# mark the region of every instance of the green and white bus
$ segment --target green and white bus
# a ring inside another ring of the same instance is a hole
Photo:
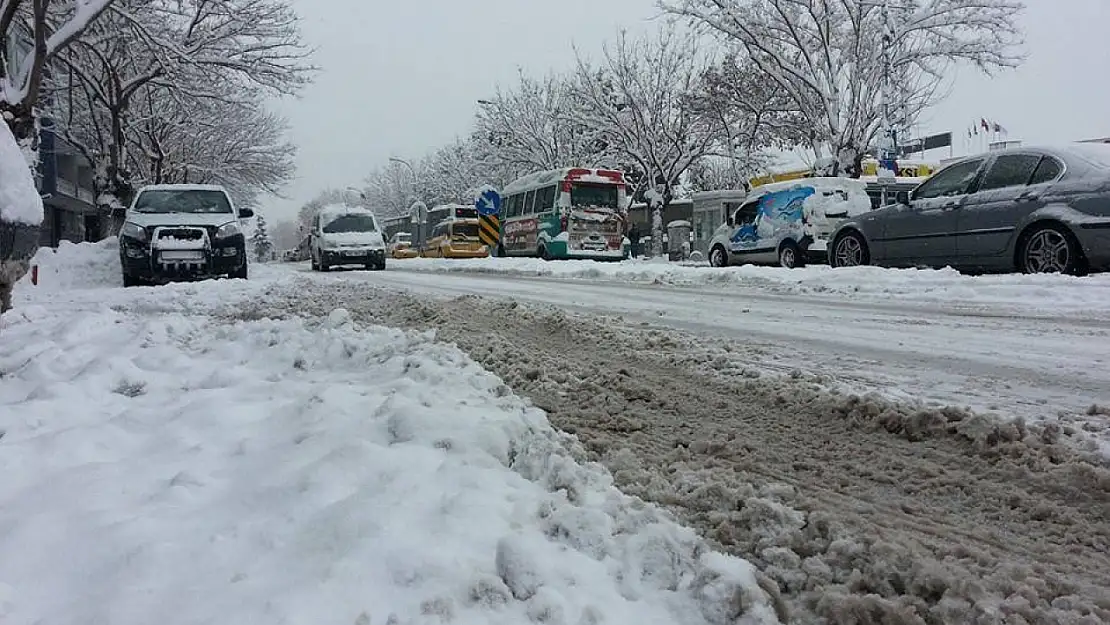
[[[500,244],[496,254],[500,256],[536,256],[546,259],[622,260],[628,257],[630,246],[625,236],[627,220],[627,188],[622,172],[602,169],[566,168],[536,173],[521,178],[508,185],[502,193]]]

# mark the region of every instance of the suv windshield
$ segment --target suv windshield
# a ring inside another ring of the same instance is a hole
[[[571,190],[571,205],[576,208],[583,207],[596,207],[618,209],[618,188],[612,185],[590,184],[575,184]]]
[[[185,189],[187,190],[148,190],[140,193],[135,203],[133,210],[139,213],[158,213],[231,214],[233,211],[226,194],[218,190]]]
[[[373,216],[366,214],[347,214],[338,217],[325,225],[323,228],[323,233],[369,232],[375,232],[377,229]]]

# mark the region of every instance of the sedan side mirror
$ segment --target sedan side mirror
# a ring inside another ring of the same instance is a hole
[[[254,211],[249,208],[240,208],[239,211],[239,219],[245,219],[250,218],[254,216]]]
[[[910,196],[909,192],[905,191],[900,191],[896,193],[896,202],[901,205],[910,205]]]

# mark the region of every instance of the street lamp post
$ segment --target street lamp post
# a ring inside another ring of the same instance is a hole
[[[412,190],[410,195],[413,199],[410,209],[410,214],[416,213],[416,217],[412,221],[416,226],[417,232],[414,234],[415,244],[422,247],[424,240],[424,231],[427,220],[427,210],[420,211],[413,208],[418,204],[424,205],[422,201],[417,197],[416,189],[417,183],[417,176],[414,168],[410,162],[400,158],[390,157],[389,161],[403,165],[407,168],[411,175],[412,179]]]

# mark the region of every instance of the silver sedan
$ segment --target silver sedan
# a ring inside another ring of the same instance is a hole
[[[900,193],[896,204],[841,222],[832,236],[828,262],[834,267],[869,265],[892,267],[952,267],[963,270],[1077,274],[1110,268],[1110,144],[1074,144],[1057,148],[1014,148],[964,158],[945,167],[909,193]]]

